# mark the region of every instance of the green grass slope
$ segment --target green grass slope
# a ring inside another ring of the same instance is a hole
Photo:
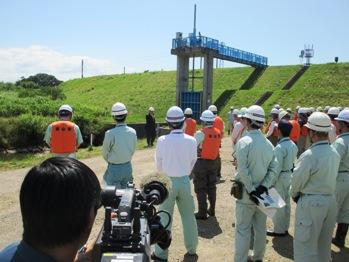
[[[328,105],[339,106],[349,106],[349,63],[340,63],[338,64],[326,64],[312,65],[292,88],[286,91],[281,89],[300,67],[299,65],[268,67],[264,73],[250,90],[238,90],[254,69],[248,67],[214,69],[213,96],[213,102],[227,89],[236,91],[220,113],[224,118],[231,105],[239,107],[252,105],[265,91],[274,91],[273,95],[269,98],[263,106],[268,112],[273,104],[278,103],[285,107],[295,108],[296,105],[311,106],[315,107]],[[112,104],[118,101],[125,103],[129,111],[129,122],[144,122],[144,117],[149,106],[155,106],[158,121],[163,121],[167,110],[170,106],[175,104],[176,71],[167,72],[151,72],[134,74],[103,76],[72,80],[63,83],[62,88],[67,98],[65,102],[72,104],[81,104],[104,112],[107,120]],[[202,85],[201,80],[195,80],[195,90],[200,90]],[[202,71],[197,70],[195,75],[202,75]]]

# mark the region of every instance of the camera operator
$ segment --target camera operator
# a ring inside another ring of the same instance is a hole
[[[91,169],[81,162],[72,158],[53,157],[34,167],[28,172],[22,184],[20,192],[20,205],[23,223],[23,238],[21,242],[12,244],[5,248],[0,254],[0,261],[38,261],[42,262],[51,261],[71,261],[78,260],[77,251],[86,243],[96,216],[97,210],[100,206],[100,193],[101,189],[97,177]]]

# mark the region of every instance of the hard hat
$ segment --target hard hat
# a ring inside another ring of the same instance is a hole
[[[329,116],[322,112],[313,112],[309,117],[305,126],[312,130],[316,131],[325,132],[329,132],[331,128],[331,120],[329,117]]]
[[[203,112],[202,113],[200,117],[200,120],[206,122],[214,122],[215,116],[211,110],[206,110]]]
[[[193,113],[191,108],[186,108],[184,112],[185,115],[192,115]]]
[[[308,108],[302,107],[298,109],[298,114],[307,114],[309,112]]]
[[[320,106],[316,108],[316,111],[321,112],[323,112],[323,108]]]
[[[185,118],[183,112],[181,108],[177,106],[171,106],[167,112],[166,117],[167,118],[165,118],[167,122],[172,123],[179,123],[185,120]]]
[[[208,107],[208,111],[209,110],[214,113],[217,113],[217,107],[215,105],[211,105]]]
[[[272,107],[271,114],[279,114],[280,110],[279,109],[274,107],[273,109]]]
[[[314,112],[315,110],[315,108],[313,107],[311,107],[307,109],[309,109],[308,113],[309,112]]]
[[[155,111],[154,107],[149,107],[148,111],[154,112]]]
[[[241,117],[239,118],[244,117],[245,113],[246,115],[247,109],[246,107],[242,107],[239,112],[238,117]]]
[[[329,106],[325,106],[324,110],[326,111],[327,109],[327,111],[332,107]]]
[[[342,111],[343,109],[344,108],[340,106],[338,107],[339,111]]]
[[[280,105],[279,104],[275,104],[274,107],[274,108],[279,109],[280,109]]]
[[[296,105],[296,110],[298,110],[302,107],[298,105],[297,107]]]
[[[327,114],[332,115],[337,115],[341,112],[340,111],[337,107],[332,107],[328,110]]]
[[[72,113],[73,111],[72,107],[68,105],[63,105],[59,108],[58,112],[64,111],[68,111],[68,112]]]
[[[113,105],[111,111],[112,109],[112,116],[119,116],[127,114],[128,112],[125,105],[122,103],[118,102]]]
[[[338,117],[335,118],[335,120],[339,121],[343,121],[349,123],[349,109],[345,109],[343,110],[339,113]]]
[[[232,106],[231,105],[230,110],[234,110],[235,108],[236,107]]]
[[[292,113],[292,109],[291,108],[287,108],[286,110],[288,113]]]
[[[243,116],[246,118],[260,122],[265,122],[265,113],[263,108],[257,105],[251,105],[247,110],[245,115]]]
[[[287,114],[289,117],[289,113],[287,111],[283,110],[279,112],[278,116],[279,120],[280,120],[286,116]]]
[[[238,109],[234,109],[232,113],[234,115],[239,115],[240,111]]]

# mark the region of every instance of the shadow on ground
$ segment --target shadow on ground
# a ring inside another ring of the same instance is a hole
[[[284,237],[272,237],[272,245],[275,251],[281,256],[293,260],[293,237],[290,235],[288,235]]]
[[[216,217],[210,217],[206,220],[197,220],[198,230],[198,232],[199,236],[208,239],[210,239],[220,234],[222,234],[222,230],[220,226],[218,221],[217,221]]]

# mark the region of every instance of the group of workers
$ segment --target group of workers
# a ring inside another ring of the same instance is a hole
[[[272,121],[268,124],[264,134],[263,129],[266,123],[266,116],[262,107],[253,105],[247,108],[232,109],[229,115],[228,128],[232,141],[234,162],[236,169],[234,181],[239,185],[242,194],[234,194],[236,199],[235,222],[235,242],[234,261],[263,261],[266,244],[266,235],[277,237],[287,236],[290,220],[290,197],[297,203],[294,238],[294,261],[330,261],[331,257],[330,246],[331,242],[340,247],[344,247],[349,221],[349,109],[332,108],[318,109],[298,107],[293,117],[290,107],[285,110],[276,104],[271,112]],[[199,131],[191,108],[183,110],[176,106],[169,108],[166,115],[166,120],[171,130],[169,134],[159,137],[155,148],[155,163],[157,171],[164,173],[172,180],[172,186],[169,196],[159,209],[166,211],[172,215],[176,203],[180,213],[183,227],[184,242],[187,252],[185,256],[195,257],[198,243],[198,232],[196,220],[205,220],[210,216],[215,216],[216,194],[216,183],[220,176],[221,163],[220,154],[221,141],[224,135],[224,121],[217,115],[218,109],[212,104],[208,109],[202,112],[200,118],[202,127]],[[128,113],[126,106],[118,101],[112,107],[112,116],[116,123],[114,128],[106,131],[103,143],[102,154],[108,165],[103,177],[105,184],[125,188],[128,182],[133,182],[131,159],[136,149],[137,138],[136,131],[125,123]],[[78,147],[82,142],[82,136],[78,126],[71,122],[73,111],[69,105],[62,105],[58,111],[59,121],[53,123],[48,127],[44,139],[54,155],[74,158]],[[273,218],[274,231],[267,231],[266,224],[267,216],[258,208],[259,202],[272,186],[276,189],[287,205],[278,210]],[[167,261],[169,252],[156,245],[152,258],[156,261]],[[198,210],[195,214],[195,206],[191,191],[191,179],[192,177],[197,200]],[[146,119],[155,124],[154,109],[150,108]],[[251,234],[254,238],[253,256],[249,256]],[[153,132],[148,138],[148,145],[152,146],[155,139]],[[336,220],[338,225],[335,238],[331,239]],[[169,221],[167,216],[161,216],[161,222],[166,225]]]

